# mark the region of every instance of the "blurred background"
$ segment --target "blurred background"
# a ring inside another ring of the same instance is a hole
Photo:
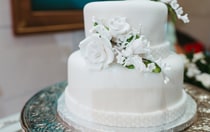
[[[30,7],[31,11],[27,12],[32,14],[26,14],[26,12],[16,12],[14,9],[14,2],[12,5],[10,0],[0,0],[0,118],[19,112],[20,112],[26,101],[39,91],[44,88],[53,84],[67,80],[67,59],[70,54],[78,48],[78,44],[84,37],[83,29],[81,25],[76,28],[71,28],[82,20],[75,21],[66,17],[71,25],[64,21],[58,23],[62,25],[58,28],[55,28],[56,23],[52,23],[52,21],[40,21],[36,23],[32,16],[38,17],[43,15],[43,11],[56,10],[56,15],[58,10],[64,10],[64,11],[73,9],[75,11],[81,10],[86,1],[70,0],[69,1],[63,0],[67,4],[60,4],[60,7],[54,7],[53,4],[57,0],[51,0],[52,4],[46,4],[47,0],[41,5],[39,2],[44,2],[41,0],[33,0],[31,1],[34,5]],[[172,36],[171,42],[173,42],[174,50],[179,53],[185,53],[193,50],[197,52],[208,50],[210,47],[210,7],[209,9],[210,1],[208,0],[201,0],[203,1],[194,0],[186,1],[180,0],[180,5],[184,7],[184,11],[188,13],[191,21],[190,24],[185,24],[178,22],[169,32]],[[31,0],[19,0],[18,6],[22,7],[21,2],[26,2]],[[27,21],[32,19],[33,21],[27,25]],[[66,31],[62,31],[64,27],[66,27]],[[65,6],[69,4],[70,8]],[[28,7],[20,9],[29,9]],[[69,11],[64,13],[68,15]],[[16,18],[20,16],[22,18]],[[13,0],[17,2],[18,0]],[[17,6],[16,8],[20,10]],[[64,23],[65,26],[61,24]]]

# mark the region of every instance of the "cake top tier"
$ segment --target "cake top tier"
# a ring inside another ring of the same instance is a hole
[[[160,58],[166,57],[171,53],[169,49],[169,44],[165,41],[166,31],[166,26],[168,13],[168,9],[170,11],[180,19],[187,23],[189,20],[187,14],[183,15],[182,7],[180,7],[176,0],[130,0],[128,1],[117,1],[95,2],[87,4],[84,9],[84,13],[85,27],[86,37],[79,45],[81,53],[91,68],[96,69],[101,69],[106,68],[113,64],[120,64],[127,68],[132,69],[136,69],[139,71],[160,73],[162,68],[167,68],[167,65],[163,64],[162,63]]]
[[[101,18],[105,20],[118,16],[123,17],[125,17],[127,21],[134,29],[138,30],[144,35],[145,35],[150,42],[151,46],[161,44],[165,42],[166,22],[167,22],[168,10],[166,5],[160,2],[156,2],[147,0],[132,0],[128,1],[114,1],[98,2],[94,2],[90,3],[85,6],[84,11],[85,29],[86,37],[90,35],[90,30],[93,26],[93,22],[92,21],[93,17]]]

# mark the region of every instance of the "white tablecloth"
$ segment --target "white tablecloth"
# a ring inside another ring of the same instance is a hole
[[[16,114],[0,119],[0,132],[22,132],[21,125],[19,119],[20,121],[20,113],[16,113]]]

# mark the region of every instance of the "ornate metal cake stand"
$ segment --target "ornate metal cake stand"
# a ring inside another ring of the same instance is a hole
[[[62,121],[57,112],[57,102],[59,98],[62,94],[64,90],[67,85],[67,82],[62,82],[46,88],[34,95],[25,105],[22,111],[21,116],[21,124],[24,131],[37,132],[43,132],[47,131],[52,132],[79,132],[83,130],[79,129],[78,129],[72,125],[68,125],[63,121]],[[194,98],[197,104],[197,117],[192,125],[183,131],[190,132],[194,132],[196,131],[201,132],[210,131],[210,93],[201,89],[187,84],[186,86],[185,84],[185,89],[187,92],[189,94]]]

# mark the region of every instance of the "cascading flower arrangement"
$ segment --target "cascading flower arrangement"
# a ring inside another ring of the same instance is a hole
[[[168,9],[170,13],[173,23],[174,22],[176,21],[176,17],[177,18],[181,20],[185,23],[189,23],[190,21],[188,17],[188,14],[184,14],[183,8],[179,5],[177,0],[151,0],[153,1],[157,1],[165,3],[168,7]]]
[[[101,69],[106,68],[113,63],[119,64],[129,69],[136,69],[139,71],[159,73],[161,72],[161,61],[159,60],[155,61],[152,56],[150,52],[150,42],[146,38],[146,37],[139,32],[132,28],[128,22],[127,24],[126,18],[118,16],[107,20],[93,17],[93,27],[91,30],[91,35],[84,39],[79,45],[81,53],[91,68],[97,69]]]
[[[127,24],[126,18],[117,16],[108,20],[96,18],[93,18],[93,27],[91,30],[91,35],[86,38],[82,41],[81,41],[79,46],[82,54],[86,61],[90,66],[91,68],[96,69],[102,69],[107,67],[113,63],[117,63],[127,68],[132,69],[136,69],[139,71],[145,71],[149,72],[160,73],[162,68],[166,68],[167,66],[161,62],[161,59],[155,60],[154,59],[151,54],[150,43],[144,35],[140,34],[140,32],[132,28],[128,22]],[[166,4],[171,15],[174,22],[176,18],[181,19],[185,24],[189,22],[188,14],[184,14],[183,9],[178,3],[177,0],[150,0],[153,1],[162,2]]]

